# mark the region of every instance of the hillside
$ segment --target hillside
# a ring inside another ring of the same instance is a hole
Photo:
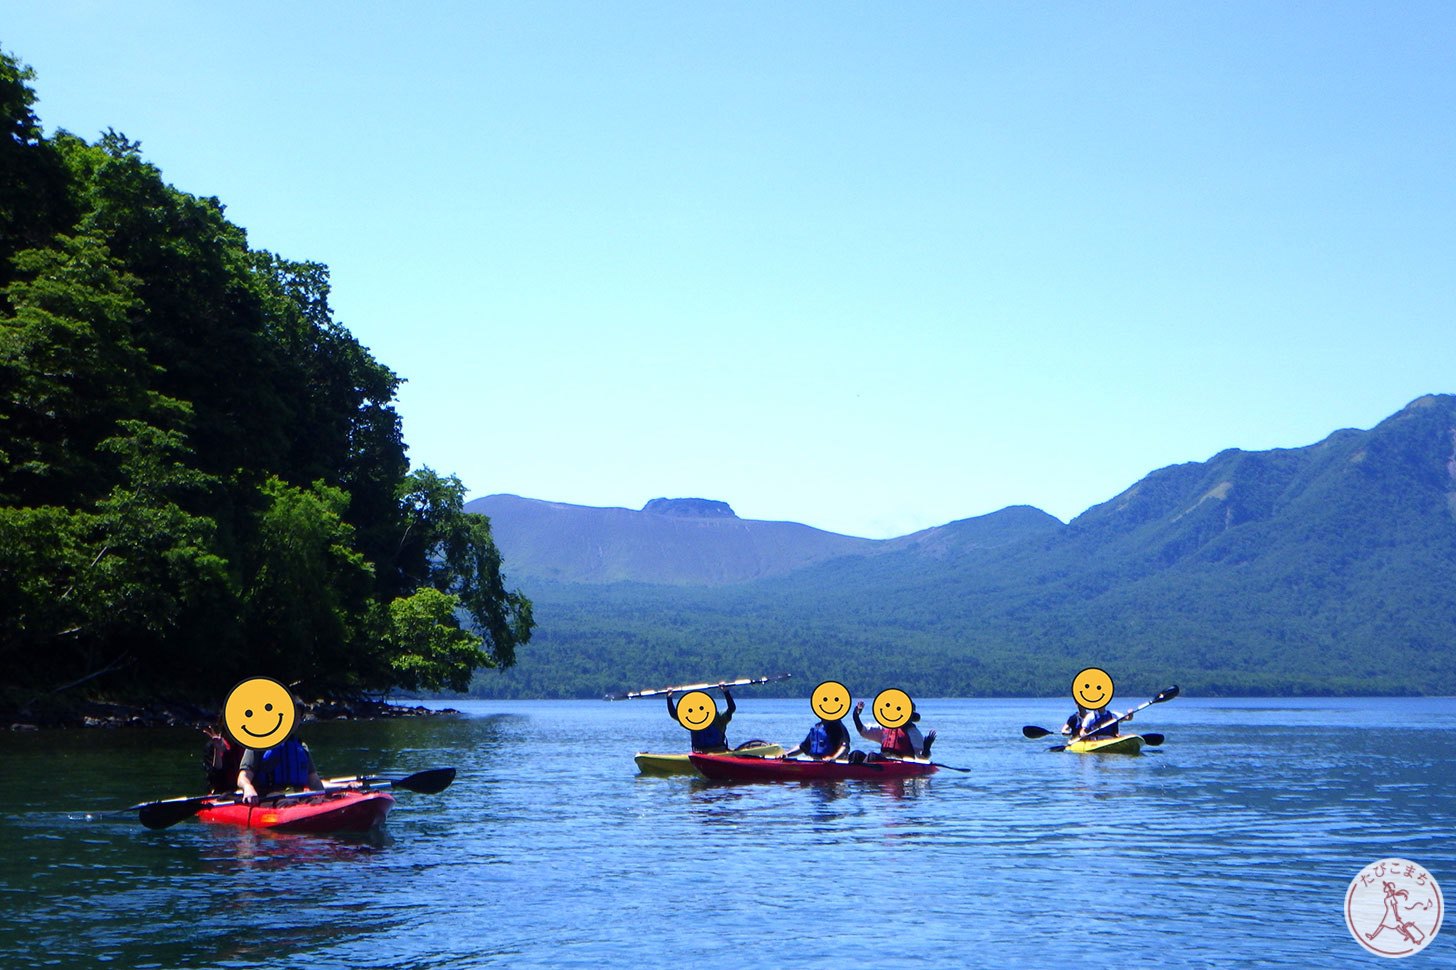
[[[1036,509],[1021,506],[988,516],[964,520],[890,540],[873,540],[830,533],[797,523],[739,519],[726,502],[700,499],[653,499],[641,510],[590,507],[493,494],[467,503],[466,510],[487,515],[514,578],[592,585],[625,582],[691,587],[729,585],[778,576],[843,557],[875,556],[908,549],[939,559],[977,548],[997,548],[1059,528],[1062,522]]]
[[[686,586],[722,585],[782,574],[825,560],[865,552],[870,541],[825,532],[797,523],[742,520],[723,502],[657,499],[638,511],[621,508],[597,508],[528,499],[512,495],[492,495],[467,503],[467,510],[488,515],[506,556],[512,576],[595,584],[627,581]]]
[[[1227,450],[1206,461],[1162,468],[1065,525],[1032,509],[1015,509],[864,547],[784,573],[738,584],[665,587],[636,583],[588,584],[532,578],[519,569],[527,558],[498,525],[496,534],[514,574],[535,601],[540,629],[528,662],[492,685],[505,692],[590,695],[625,686],[783,668],[809,680],[833,676],[864,687],[900,686],[914,694],[1058,694],[1068,673],[1093,662],[1110,669],[1122,690],[1151,691],[1174,681],[1195,693],[1456,693],[1456,610],[1456,396],[1421,397],[1371,430],[1341,430],[1308,447],[1258,452]],[[1002,529],[1009,541],[986,541]]]

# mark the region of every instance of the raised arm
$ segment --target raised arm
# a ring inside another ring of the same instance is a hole
[[[858,701],[853,710],[853,721],[858,734],[865,739],[879,744],[882,739],[882,730],[878,728],[871,729],[865,727],[860,716],[864,706],[864,701]]]

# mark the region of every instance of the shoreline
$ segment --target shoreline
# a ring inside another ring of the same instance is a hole
[[[56,730],[182,727],[202,728],[217,725],[220,711],[188,701],[162,700],[150,703],[88,699],[62,704],[51,704],[34,710],[34,703],[0,710],[0,724],[13,733]],[[365,720],[459,714],[455,708],[434,709],[426,707],[416,701],[394,702],[363,699],[320,698],[300,705],[300,721]]]

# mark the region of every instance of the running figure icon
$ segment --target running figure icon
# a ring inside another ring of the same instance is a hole
[[[1401,900],[1409,900],[1409,892],[1404,889],[1397,889],[1394,883],[1383,880],[1384,898],[1384,913],[1381,921],[1373,932],[1365,934],[1367,940],[1373,941],[1387,929],[1394,930],[1407,941],[1414,945],[1419,945],[1424,939],[1424,935],[1414,921],[1402,920],[1399,909]]]

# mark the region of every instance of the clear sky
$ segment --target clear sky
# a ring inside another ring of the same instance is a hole
[[[657,496],[724,499],[744,518],[793,520],[852,535],[886,537],[1026,503],[1068,520],[1160,467],[1223,451],[1309,445],[1340,427],[1370,427],[1423,393],[1456,391],[1456,5],[1448,2],[989,3],[249,2],[9,2],[0,16],[0,45],[36,69],[42,122],[93,139],[109,126],[136,140],[178,189],[219,197],[256,247],[331,265],[337,317],[406,383],[398,400],[413,461],[461,476],[473,497],[499,491],[576,504],[636,507]]]

